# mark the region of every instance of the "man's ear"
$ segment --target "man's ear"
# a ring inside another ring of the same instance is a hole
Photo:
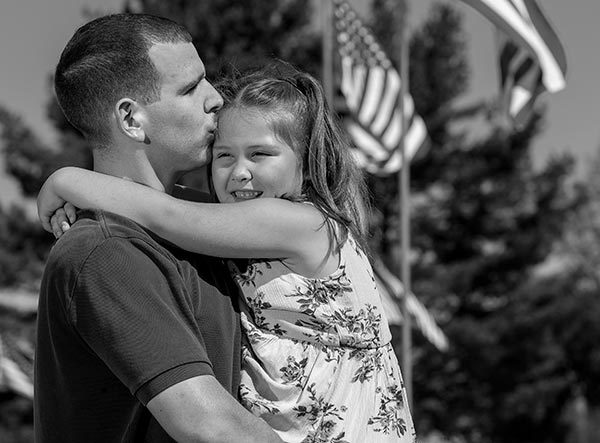
[[[143,107],[138,104],[135,100],[128,98],[120,99],[115,106],[114,113],[119,129],[126,135],[136,141],[144,143],[146,140],[146,136],[143,125],[144,117]]]

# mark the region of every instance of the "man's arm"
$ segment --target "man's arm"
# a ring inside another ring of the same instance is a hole
[[[182,277],[170,259],[143,241],[127,238],[108,238],[94,248],[82,265],[70,307],[71,321],[81,337],[115,375],[150,411],[165,430],[178,442],[281,442],[265,422],[246,411],[214,378],[202,340],[196,331],[193,306],[187,298],[197,296],[193,288],[179,288],[168,276],[176,280]]]
[[[179,443],[195,442],[255,442],[259,443],[282,442],[275,432],[261,419],[254,416],[240,405],[216,380],[213,376],[205,375],[191,378],[170,387],[158,394],[146,406],[169,435]]]

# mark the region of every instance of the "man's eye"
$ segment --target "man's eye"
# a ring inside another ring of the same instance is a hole
[[[185,92],[186,95],[192,94],[195,90],[197,86],[198,85],[194,85]]]

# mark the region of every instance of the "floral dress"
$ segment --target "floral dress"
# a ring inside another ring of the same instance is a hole
[[[350,443],[377,442],[415,442],[415,433],[399,366],[390,342],[391,336],[371,267],[367,258],[350,236],[341,249],[339,268],[326,278],[306,278],[291,271],[280,261],[250,260],[242,270],[231,262],[232,272],[242,290],[245,303],[241,317],[247,340],[243,348],[242,376],[239,396],[244,406],[256,415],[261,417],[287,442],[346,442]]]

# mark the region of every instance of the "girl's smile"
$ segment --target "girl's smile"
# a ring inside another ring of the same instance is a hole
[[[263,193],[259,191],[247,190],[240,190],[236,191],[232,191],[231,193],[236,200],[247,200],[257,198],[259,198]]]

